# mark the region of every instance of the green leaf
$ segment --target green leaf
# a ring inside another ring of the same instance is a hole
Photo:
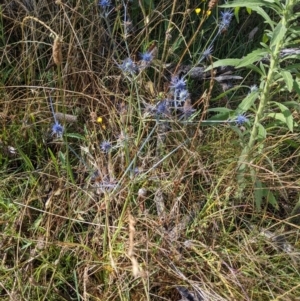
[[[239,64],[235,67],[240,68],[241,68],[260,60],[268,54],[268,52],[263,48],[259,48],[261,49],[257,49],[252,52],[245,57],[241,59]]]
[[[18,149],[18,153],[22,156],[21,157],[23,160],[25,164],[26,168],[27,168],[31,171],[34,171],[35,169],[29,157],[20,149]]]
[[[226,122],[229,119],[230,115],[233,111],[233,110],[227,108],[221,107],[217,108],[213,108],[207,110],[211,112],[216,112],[219,114],[214,115],[206,120],[207,121],[202,121],[203,124],[208,123],[206,124],[211,124],[214,122],[218,123],[222,122]]]
[[[65,133],[65,137],[74,138],[80,139],[81,140],[85,140],[85,137],[77,133]]]
[[[275,47],[275,45],[276,45],[281,42],[281,41],[284,37],[287,31],[287,29],[280,21],[275,28],[273,32],[272,37],[270,44],[270,48]]]
[[[279,73],[282,75],[282,76],[286,84],[288,91],[291,92],[293,88],[293,85],[294,81],[292,76],[290,72],[283,70]]]
[[[266,22],[267,23],[269,24],[272,30],[274,30],[274,26],[275,22],[272,20],[271,19],[267,13],[260,7],[255,8],[252,10],[254,10],[264,18]]]
[[[272,191],[266,187],[265,186],[260,180],[256,180],[254,186],[254,195],[256,207],[256,208],[259,212],[261,209],[262,203],[264,199],[269,204],[271,204],[277,211],[279,208],[278,203]]]
[[[293,87],[295,91],[296,91],[299,96],[300,94],[300,84],[296,79],[293,83]]]
[[[277,200],[274,195],[269,189],[265,188],[264,191],[264,195],[268,204],[271,204],[277,211],[279,208]]]
[[[271,113],[267,115],[286,124],[288,128],[292,133],[294,124],[293,117],[290,111],[286,106],[281,103],[273,101],[272,102],[270,102],[276,105],[277,105],[281,112],[282,113]]]
[[[260,61],[259,65],[262,72],[265,77],[266,75],[266,70],[263,63],[261,62]]]
[[[258,140],[264,140],[266,137],[267,133],[265,129],[262,124],[259,123],[257,124],[258,128],[258,132],[257,136]]]
[[[287,125],[289,130],[292,132],[293,132],[293,119],[291,115],[291,118],[286,118],[286,116],[282,113],[270,113],[268,114],[267,115],[267,116],[275,119],[282,122],[283,123]]]
[[[292,101],[288,101],[281,103],[284,105],[288,107],[288,108],[292,108],[294,110],[299,110],[300,112],[300,103],[298,101],[290,100]]]
[[[180,46],[183,41],[184,41],[184,37],[182,36],[178,36],[178,37],[174,43],[173,42],[172,48],[172,52],[176,52],[176,51]]]
[[[208,71],[214,68],[220,67],[223,66],[237,66],[240,62],[242,60],[238,59],[221,59],[223,60],[218,60],[218,61],[213,63],[213,65],[210,65],[207,69],[206,67],[205,71]]]
[[[231,88],[227,90],[222,93],[219,94],[215,97],[210,99],[211,102],[216,101],[225,97],[229,94],[230,94],[236,90],[239,90],[241,88],[246,88],[249,86],[243,85],[238,85],[236,86]]]
[[[57,174],[60,175],[59,166],[57,159],[50,148],[48,148],[48,151],[50,155],[52,161],[55,167],[56,171]]]
[[[66,163],[66,157],[60,150],[58,154],[60,160],[64,166]]]
[[[239,15],[240,7],[235,7],[234,12],[235,17],[237,21],[238,24],[239,22]]]
[[[241,0],[236,0],[231,3],[220,5],[218,6],[221,7],[236,7],[238,6],[243,7],[260,6],[267,4],[265,3],[263,2],[269,2],[274,3],[274,0],[269,1],[259,0],[250,0],[246,2],[247,1]]]
[[[257,66],[253,64],[249,64],[247,67],[247,68],[252,70],[262,76],[265,76],[265,72],[264,74],[265,69],[262,70]]]
[[[259,96],[259,92],[257,91],[258,92],[253,92],[247,95],[243,100],[238,106],[236,110],[236,115],[241,114],[247,111],[251,108],[255,101],[258,97]]]
[[[267,34],[265,32],[263,35],[262,41],[264,44],[268,42],[269,40],[269,38]]]

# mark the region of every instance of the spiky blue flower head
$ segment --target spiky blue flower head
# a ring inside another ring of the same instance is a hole
[[[212,54],[213,50],[213,45],[211,45],[206,49],[205,49],[202,55],[202,57],[206,59]]]
[[[100,0],[98,3],[98,5],[104,9],[109,8],[111,5],[111,1],[109,0]]]
[[[220,27],[219,32],[220,32],[224,29],[228,29],[229,26],[233,16],[233,11],[231,10],[226,10],[222,12],[221,13],[221,20],[219,26]]]
[[[237,123],[236,124],[240,126],[249,121],[249,119],[242,114],[240,114],[233,120]]]
[[[126,58],[119,67],[122,71],[126,73],[130,73],[132,74],[136,73],[137,69],[137,67],[135,63],[133,62],[131,58]]]
[[[171,83],[171,89],[175,90],[177,92],[183,90],[187,89],[186,88],[186,84],[185,80],[181,78],[180,80],[178,77],[179,76],[174,76],[173,78],[172,76]]]
[[[152,61],[153,57],[151,53],[146,51],[147,52],[145,52],[141,54],[140,53],[141,60],[147,63],[150,63]]]
[[[189,96],[189,92],[185,89],[183,89],[179,91],[178,96],[179,99],[177,99],[181,102],[184,102]]]
[[[112,146],[112,144],[108,141],[103,141],[100,145],[100,147],[103,152],[107,153],[111,150]]]
[[[63,134],[64,128],[57,120],[54,112],[52,100],[52,99],[51,95],[49,98],[50,106],[55,123],[54,124],[52,127],[52,135],[56,135],[57,137],[61,138]]]
[[[169,104],[168,100],[165,99],[158,103],[155,109],[156,113],[159,115],[168,115],[169,111]]]
[[[61,138],[63,134],[64,128],[58,121],[55,121],[55,123],[52,127],[52,135],[56,135],[57,137]]]

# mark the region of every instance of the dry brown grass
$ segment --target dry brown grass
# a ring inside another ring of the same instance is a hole
[[[134,27],[124,43],[122,4],[105,19],[100,16],[100,10],[94,2],[79,2],[21,1],[9,2],[2,6],[3,39],[1,57],[2,68],[1,87],[1,160],[2,166],[0,187],[1,253],[0,295],[3,300],[180,300],[184,286],[190,294],[206,300],[256,300],[296,300],[300,294],[298,225],[291,223],[290,214],[298,200],[299,150],[298,133],[288,134],[281,132],[268,139],[263,152],[253,151],[256,155],[251,163],[255,168],[258,178],[275,197],[278,205],[277,210],[263,198],[260,213],[255,208],[255,189],[249,181],[242,198],[236,200],[236,164],[243,142],[228,124],[212,127],[200,127],[200,123],[185,125],[176,120],[166,125],[144,112],[144,104],[153,104],[166,95],[169,76],[158,59],[148,73],[144,72],[135,82],[124,76],[117,65],[127,54],[127,46],[138,62],[138,52],[155,37],[163,38],[162,23],[166,22],[166,29],[176,30],[171,41],[166,40],[159,44],[160,58],[172,58],[170,43],[179,35],[193,37],[195,32],[186,32],[185,25],[193,26],[192,17],[185,8],[187,4],[176,1],[170,6],[165,1],[153,11],[145,5],[143,13],[150,19],[147,25],[131,11]],[[63,140],[51,136],[51,126],[54,122],[49,106],[48,95],[53,97],[56,118],[67,128]],[[210,82],[204,97],[202,92],[193,99],[202,101],[198,108],[210,105]],[[107,139],[114,145],[110,152],[104,153],[98,145]],[[198,115],[198,120],[206,119],[207,113],[205,109]],[[183,15],[184,23],[178,22]]]

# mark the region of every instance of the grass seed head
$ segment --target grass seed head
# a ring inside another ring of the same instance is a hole
[[[53,60],[55,64],[55,65],[60,66],[62,62],[62,51],[61,47],[62,45],[62,41],[60,37],[58,36],[55,37],[52,49],[53,55]]]
[[[208,10],[212,10],[218,3],[218,0],[210,0],[209,4],[208,5]]]

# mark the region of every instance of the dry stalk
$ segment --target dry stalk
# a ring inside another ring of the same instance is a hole
[[[41,24],[45,27],[51,32],[54,37],[58,37],[59,35],[54,31],[46,24],[42,21],[35,17],[31,16],[28,16],[24,18],[21,24],[22,29],[22,33],[23,33],[24,27],[24,25],[26,21],[31,19]]]
[[[136,223],[133,216],[130,213],[129,216],[129,240],[128,255],[131,259],[133,276],[136,278],[142,276],[142,271],[134,255],[134,243],[135,227],[135,223]]]
[[[154,201],[156,205],[158,217],[162,220],[164,220],[165,216],[165,206],[163,193],[161,188],[158,188],[158,189],[155,194],[154,199]]]
[[[54,38],[54,42],[52,48],[53,54],[53,58],[55,65],[59,66],[61,64],[62,60],[61,46],[62,42],[62,38],[45,23],[37,18],[32,16],[28,16],[24,18],[21,24],[22,32],[23,37],[24,35],[24,24],[29,20],[33,20],[41,24],[51,32],[51,34]]]

